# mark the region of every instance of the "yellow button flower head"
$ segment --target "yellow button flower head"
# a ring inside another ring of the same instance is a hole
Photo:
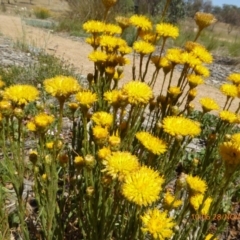
[[[100,126],[109,128],[112,125],[113,121],[113,115],[109,113],[102,111],[98,112],[95,112],[92,116],[91,118],[92,120],[95,124]]]
[[[131,53],[132,52],[132,48],[128,46],[121,46],[118,48],[118,52],[122,55],[125,55]]]
[[[230,74],[227,78],[227,80],[231,81],[232,82],[236,85],[239,85],[240,83],[240,73],[234,73]]]
[[[190,66],[188,67],[195,68],[198,64],[199,66],[202,62],[196,55],[191,52],[190,53],[188,52],[182,52],[181,56],[182,62],[182,64],[186,64]]]
[[[96,50],[96,51],[91,52],[88,56],[89,60],[93,61],[94,62],[106,62],[106,61],[108,57],[106,53],[101,51]]]
[[[109,134],[108,130],[107,128],[103,128],[103,127],[96,125],[98,126],[96,126],[92,128],[93,132],[93,136],[98,140],[106,140],[108,138]]]
[[[111,152],[111,151],[109,147],[104,147],[100,149],[99,150],[97,153],[98,159],[99,157],[102,161],[102,159],[106,159],[109,154],[110,156]]]
[[[136,137],[141,143],[144,147],[154,154],[158,155],[162,154],[167,151],[167,146],[165,142],[158,138],[147,132],[142,131],[137,133],[136,132]]]
[[[219,147],[219,151],[222,158],[226,163],[228,165],[232,165],[236,166],[240,164],[240,146],[239,142],[233,141],[229,141],[227,142],[223,142]]]
[[[98,37],[94,37],[92,36],[85,39],[86,44],[87,43],[93,47],[94,49],[98,49],[97,48],[99,45],[100,38]]]
[[[235,142],[240,145],[240,133],[236,133],[231,136],[231,141]]]
[[[3,98],[6,100],[10,101],[14,104],[18,105],[19,106],[23,106],[30,102],[34,101],[38,98],[39,94],[39,91],[34,87],[30,85],[14,85],[5,89],[3,93]]]
[[[46,92],[57,98],[60,102],[64,101],[70,97],[72,95],[76,93],[80,90],[80,86],[77,80],[77,79],[74,78],[69,76],[56,76],[56,77],[44,80],[44,85]]]
[[[194,17],[195,21],[199,28],[201,30],[209,26],[217,21],[217,19],[212,14],[208,13],[201,12],[197,12]]]
[[[194,88],[192,89],[188,92],[188,101],[192,101],[196,96],[197,94],[197,90]]]
[[[117,2],[117,0],[102,0],[103,3],[106,9],[108,9],[115,5]]]
[[[192,50],[191,52],[196,56],[204,63],[211,64],[213,62],[213,58],[211,54],[209,53],[205,47],[198,45],[200,46],[195,46]]]
[[[27,124],[27,128],[31,131],[46,131],[47,129],[54,120],[54,117],[45,113],[41,113],[37,115],[36,115],[32,121],[31,121]]]
[[[200,100],[200,104],[202,105],[203,112],[206,112],[204,113],[214,110],[218,110],[219,108],[219,106],[214,99],[206,97],[205,98],[201,98]]]
[[[183,136],[187,136],[194,137],[200,134],[201,131],[199,123],[195,121],[188,119],[184,117],[178,116],[168,116],[163,119],[163,126],[164,132],[165,132],[173,136],[179,136],[177,135]]]
[[[198,65],[196,65],[194,69],[195,74],[205,77],[209,77],[210,76],[210,72],[208,68],[200,64]]]
[[[168,217],[167,211],[163,212],[162,213],[159,209],[155,208],[156,209],[149,209],[142,217],[141,215],[141,219],[143,223],[142,231],[150,233],[154,239],[164,240],[165,239],[171,239],[172,235],[173,235],[173,231],[172,229],[175,225],[172,218]]]
[[[166,38],[170,37],[174,39],[176,39],[179,35],[179,31],[178,27],[171,25],[173,24],[165,23],[161,23],[156,25],[156,33],[160,36]]]
[[[164,180],[160,175],[159,177],[159,173],[145,166],[142,166],[139,170],[127,175],[125,178],[125,181],[122,186],[122,192],[125,198],[131,202],[132,202],[140,206],[147,206],[158,200],[160,196],[159,197],[160,192],[162,189],[161,185],[163,184]]]
[[[168,49],[166,54],[166,58],[174,64],[181,64],[183,63],[182,58],[182,50],[178,48],[172,48]]]
[[[152,24],[151,22],[146,16],[142,15],[134,15],[129,18],[131,19],[129,19],[131,24],[141,30],[146,31],[152,30]]]
[[[102,48],[103,46],[106,51],[110,51],[111,52],[115,50],[119,47],[119,38],[118,38],[114,36],[102,35],[100,38],[100,45]]]
[[[104,31],[106,35],[110,35],[121,34],[122,32],[121,26],[120,28],[118,25],[112,24],[105,24],[105,28]]]
[[[174,98],[178,97],[181,93],[182,92],[180,88],[181,87],[174,86],[170,86],[168,90],[168,93],[170,97]]]
[[[123,86],[122,91],[123,94],[126,95],[129,103],[134,105],[141,104],[147,104],[152,97],[153,97],[153,93],[152,90],[146,83],[138,81],[131,81],[129,82]]]
[[[130,22],[129,18],[128,18],[121,16],[117,16],[115,19],[116,21],[122,29],[123,30],[129,26],[130,24]]]
[[[205,181],[201,179],[197,176],[188,175],[186,178],[187,185],[190,191],[191,195],[199,194],[203,194],[205,193],[207,189],[207,185]]]
[[[191,74],[187,76],[187,78],[190,88],[194,88],[198,86],[199,85],[204,83],[204,81],[201,76],[193,74]]]
[[[191,41],[187,41],[185,44],[185,46],[184,46],[187,51],[190,52],[197,46],[202,46],[202,45],[196,42]]]
[[[154,52],[155,48],[153,45],[145,41],[140,40],[141,41],[134,42],[133,47],[133,48],[136,52],[141,54],[144,55],[149,54],[153,52]]]
[[[157,40],[159,40],[160,37],[158,36],[156,36],[156,34],[152,32],[142,32],[140,36],[143,40],[149,43],[154,44],[155,44]]]
[[[0,111],[3,112],[7,111],[12,110],[12,106],[11,102],[6,100],[2,100],[1,102],[0,100]]]
[[[139,169],[140,165],[136,156],[128,152],[123,152],[117,151],[119,152],[114,152],[110,155],[107,156],[105,160],[102,161],[102,162],[105,167],[102,171],[103,172],[105,172],[113,178],[113,179],[118,178],[119,180],[123,180],[126,175],[135,171]]]
[[[238,96],[238,90],[237,86],[230,84],[226,84],[228,83],[221,85],[220,89],[222,93],[228,97],[234,98]]]
[[[198,212],[198,211],[201,206],[201,209],[199,213],[203,215],[207,215],[209,213],[209,209],[213,199],[208,197],[204,202],[203,204],[203,201],[204,195],[200,194],[197,194],[190,197],[190,203],[196,212]]]
[[[97,94],[87,90],[87,91],[78,92],[75,96],[76,100],[81,104],[79,105],[83,107],[90,108],[97,100]]]
[[[177,208],[182,205],[182,201],[181,200],[177,200],[168,190],[164,196],[163,207],[164,205],[165,209],[170,209]]]
[[[222,110],[219,114],[220,119],[225,122],[230,123],[237,123],[238,120],[238,116],[234,113],[230,111],[224,110],[223,112]]]
[[[104,100],[105,100],[110,104],[114,105],[118,105],[120,100],[121,91],[119,90],[111,90],[113,91],[108,91],[104,93]]]
[[[100,21],[95,20],[91,20],[89,21],[88,21],[83,24],[83,28],[86,32],[90,33],[95,34],[103,32],[105,27],[105,23],[104,23]]]

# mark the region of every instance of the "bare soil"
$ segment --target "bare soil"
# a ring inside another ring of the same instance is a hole
[[[75,41],[67,36],[66,34],[61,35],[54,33],[50,30],[42,29],[26,25],[19,15],[19,11],[31,11],[34,7],[39,6],[47,7],[56,14],[63,14],[68,8],[66,1],[54,0],[34,0],[32,5],[28,1],[18,2],[15,4],[5,4],[7,7],[7,12],[3,13],[0,13],[0,33],[16,42],[20,42],[44,49],[47,53],[56,55],[56,56],[65,60],[74,65],[81,74],[86,75],[93,71],[93,64],[88,59],[88,55],[92,50],[91,46],[85,43],[83,39],[79,41]],[[198,87],[198,94],[194,102],[197,109],[200,109],[199,100],[202,97],[212,97],[218,102],[221,107],[223,107],[226,99],[216,87],[204,84]],[[124,68],[124,77],[121,83],[124,83],[132,79],[132,72],[131,63]],[[156,96],[160,90],[161,84],[163,77],[160,75],[154,89]],[[237,99],[233,102],[231,110],[236,110],[240,101]],[[176,83],[179,76],[179,72],[175,71],[172,84]],[[149,67],[149,77],[154,70],[154,66],[150,64]],[[128,59],[132,60],[131,54]]]

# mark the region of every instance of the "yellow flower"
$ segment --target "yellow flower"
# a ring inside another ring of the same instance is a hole
[[[190,88],[194,88],[198,86],[199,85],[204,83],[204,81],[201,76],[193,74],[191,74],[187,76],[188,81]]]
[[[70,102],[72,103],[68,103],[68,106],[71,111],[74,112],[78,109],[79,106],[78,103],[74,102]]]
[[[182,92],[180,88],[180,87],[175,86],[171,86],[168,90],[168,94],[173,98],[174,98],[178,97],[181,93]]]
[[[94,34],[103,32],[105,28],[105,23],[101,22],[102,21],[91,20],[89,21],[88,21],[83,24],[83,28],[86,32]]]
[[[106,61],[108,57],[106,53],[101,51],[94,51],[88,55],[89,60],[93,61],[94,62],[106,62]]]
[[[96,126],[92,128],[94,137],[98,140],[104,140],[108,138],[109,134],[108,130],[107,128],[103,128],[103,127],[96,125],[98,126]]]
[[[104,147],[98,150],[100,151],[97,152],[97,156],[101,159],[106,159],[109,154],[110,156],[111,152],[110,148],[106,147]]]
[[[118,48],[118,52],[122,55],[125,55],[131,53],[132,52],[132,48],[128,46],[121,46]]]
[[[122,91],[123,94],[126,95],[129,103],[134,105],[141,104],[147,104],[152,97],[153,97],[153,93],[152,90],[146,83],[138,81],[131,81],[129,82],[123,86]]]
[[[238,96],[238,91],[237,86],[230,84],[226,84],[228,83],[221,85],[220,89],[222,93],[228,97],[234,98]]]
[[[74,158],[74,162],[75,166],[80,167],[84,166],[85,165],[85,161],[83,157],[81,156],[77,156]]]
[[[240,133],[236,133],[231,136],[231,141],[234,142],[235,142],[240,145]]]
[[[158,138],[154,136],[147,132],[141,131],[143,132],[140,132],[136,133],[136,137],[141,143],[144,147],[154,154],[159,155],[167,151],[167,146],[165,142]]]
[[[130,21],[129,18],[128,18],[121,16],[117,16],[115,19],[116,21],[123,30],[129,26],[130,25]]]
[[[121,91],[119,90],[111,90],[113,91],[108,91],[104,93],[104,100],[105,100],[110,104],[114,105],[118,105],[120,100]]]
[[[196,96],[197,94],[197,90],[194,88],[192,89],[188,92],[188,101],[192,101]]]
[[[205,238],[204,240],[218,240],[218,238],[213,238],[214,235],[212,234],[208,234]]]
[[[87,108],[90,108],[97,100],[97,94],[95,93],[90,92],[92,91],[85,91],[81,92],[78,92],[75,96],[76,100],[81,104],[79,105]]]
[[[173,24],[163,23],[161,23],[156,25],[156,33],[160,36],[165,38],[170,37],[174,39],[176,39],[179,35],[179,29],[175,26],[171,25]]]
[[[122,192],[125,198],[131,202],[132,202],[140,206],[147,206],[158,200],[160,196],[159,197],[160,192],[162,189],[161,185],[163,184],[164,180],[160,175],[159,177],[159,173],[145,166],[142,166],[139,170],[127,175],[125,178],[125,181],[122,186]]]
[[[219,147],[219,151],[222,158],[228,165],[239,165],[240,163],[240,146],[239,142],[233,141],[229,141],[227,142],[223,142]]]
[[[217,21],[217,19],[212,14],[208,13],[201,12],[197,12],[194,17],[195,21],[199,28],[201,30],[209,26]]]
[[[74,78],[69,76],[56,76],[56,77],[44,80],[44,85],[46,92],[47,92],[58,99],[60,102],[64,101],[70,97],[71,95],[76,93],[80,90],[80,86],[77,80],[77,79]]]
[[[142,15],[134,15],[129,18],[131,19],[129,19],[131,24],[136,27],[144,31],[147,31],[152,30],[152,24],[151,22],[146,16]]]
[[[205,181],[201,179],[197,176],[188,175],[186,178],[186,181],[189,189],[191,193],[191,195],[198,194],[204,194],[207,189],[207,185]]]
[[[192,52],[188,53],[190,52],[182,52],[181,57],[182,62],[183,64],[187,64],[189,67],[194,68],[198,65],[200,65],[202,63],[200,59],[194,54]]]
[[[10,101],[5,100],[1,100],[3,101],[0,101],[0,111],[3,115],[8,116],[11,114],[13,109],[12,110],[12,105]]]
[[[142,231],[144,232],[148,232],[152,235],[154,239],[162,240],[171,238],[173,234],[173,230],[172,229],[175,225],[172,218],[171,218],[167,216],[167,212],[161,212],[159,209],[156,208],[147,210],[143,216],[141,216],[141,219],[143,223]]]
[[[93,47],[95,50],[99,45],[99,41],[100,41],[99,37],[94,37],[92,36],[85,39],[86,44],[87,43]]]
[[[32,121],[27,124],[28,129],[31,131],[45,131],[50,125],[54,120],[54,117],[45,113],[41,113],[37,115],[36,115],[33,120],[34,121]]]
[[[5,81],[4,83],[1,79],[1,75],[0,77],[0,88],[4,87],[5,85]]]
[[[180,200],[176,200],[175,196],[173,196],[168,190],[164,196],[164,198],[163,202],[164,206],[166,209],[170,209],[177,208],[182,205],[182,201]]]
[[[114,135],[113,135],[109,137],[108,141],[111,147],[119,147],[120,143],[121,143],[121,139],[118,135],[118,134]]]
[[[145,41],[152,44],[155,44],[157,40],[159,40],[160,37],[158,36],[156,36],[156,34],[152,32],[148,32],[142,31],[144,32],[140,33],[141,34],[140,37]]]
[[[39,94],[39,91],[34,87],[30,85],[14,85],[5,89],[3,93],[3,98],[10,101],[14,104],[19,105],[17,106],[25,105],[30,102],[34,101],[38,98]]]
[[[202,46],[202,45],[196,42],[191,41],[187,41],[185,44],[185,46],[184,46],[187,51],[190,52],[197,46]]]
[[[214,99],[206,97],[205,98],[201,98],[200,101],[200,105],[201,103],[204,112],[208,112],[214,110],[218,110],[219,108],[219,106]]]
[[[239,85],[240,83],[240,73],[234,73],[230,74],[227,78],[227,80],[231,81],[232,82],[236,85]]]
[[[123,179],[126,175],[135,171],[139,169],[140,165],[139,166],[138,158],[134,155],[128,152],[123,152],[117,151],[119,152],[113,152],[112,154],[107,156],[105,160],[102,161],[102,162],[105,167],[102,171],[103,172],[105,172],[113,178],[113,179],[118,178],[119,180],[123,180]]]
[[[152,56],[151,59],[152,63],[154,64],[156,68],[167,67],[171,68],[169,67],[171,67],[171,63],[169,61],[166,57],[161,57],[159,60],[159,56]]]
[[[136,41],[138,42],[134,42],[133,47],[134,50],[139,53],[143,55],[149,54],[153,52],[155,49],[155,48],[152,44],[145,41]]]
[[[117,2],[117,0],[102,0],[103,3],[106,9],[108,9],[115,5]]]
[[[91,118],[93,122],[97,125],[101,126],[102,127],[106,127],[108,128],[112,125],[113,121],[113,115],[109,113],[101,111],[99,112],[95,112],[92,116]]]
[[[111,24],[105,24],[105,28],[104,30],[105,34],[109,35],[120,34],[122,33],[122,31],[121,27],[117,26],[119,25]]]
[[[204,66],[199,64],[200,65],[196,65],[194,69],[194,72],[198,75],[205,77],[209,77],[210,75],[209,69],[208,68]]]
[[[203,215],[207,215],[209,211],[210,206],[212,202],[212,198],[207,198],[204,202],[203,204],[203,201],[204,195],[200,194],[197,194],[190,197],[190,203],[196,212],[198,212],[199,208],[201,209],[199,213],[201,213]]]
[[[188,135],[192,137],[199,135],[201,131],[200,127],[198,122],[188,119],[184,117],[176,116],[168,116],[163,119],[163,128],[165,132],[173,136],[179,136],[177,135],[184,136],[188,136]]]
[[[220,119],[225,122],[230,123],[236,123],[238,121],[238,117],[235,113],[225,110],[223,112],[222,110],[219,114]]]
[[[195,55],[204,63],[205,63],[209,64],[213,62],[213,58],[211,54],[209,53],[205,47],[198,45],[199,46],[195,46],[192,50],[191,52]]]
[[[168,49],[166,54],[166,58],[174,64],[180,64],[184,63],[182,61],[182,50],[178,48],[172,48]]]
[[[54,145],[54,142],[52,140],[51,142],[47,142],[46,144],[46,148],[49,149],[53,149]]]
[[[106,51],[110,51],[111,52],[115,50],[119,47],[119,38],[113,36],[103,35],[100,38],[100,46],[105,48]]]

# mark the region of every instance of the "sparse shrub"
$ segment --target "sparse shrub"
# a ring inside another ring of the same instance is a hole
[[[37,8],[33,8],[35,9],[33,10],[36,17],[40,19],[46,19],[50,17],[51,17],[51,13],[49,9],[42,7],[35,7]]]

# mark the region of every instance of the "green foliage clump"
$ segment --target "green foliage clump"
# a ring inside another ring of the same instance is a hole
[[[49,9],[42,7],[35,7],[33,11],[35,16],[40,19],[46,19],[50,17],[51,17],[51,13]]]

